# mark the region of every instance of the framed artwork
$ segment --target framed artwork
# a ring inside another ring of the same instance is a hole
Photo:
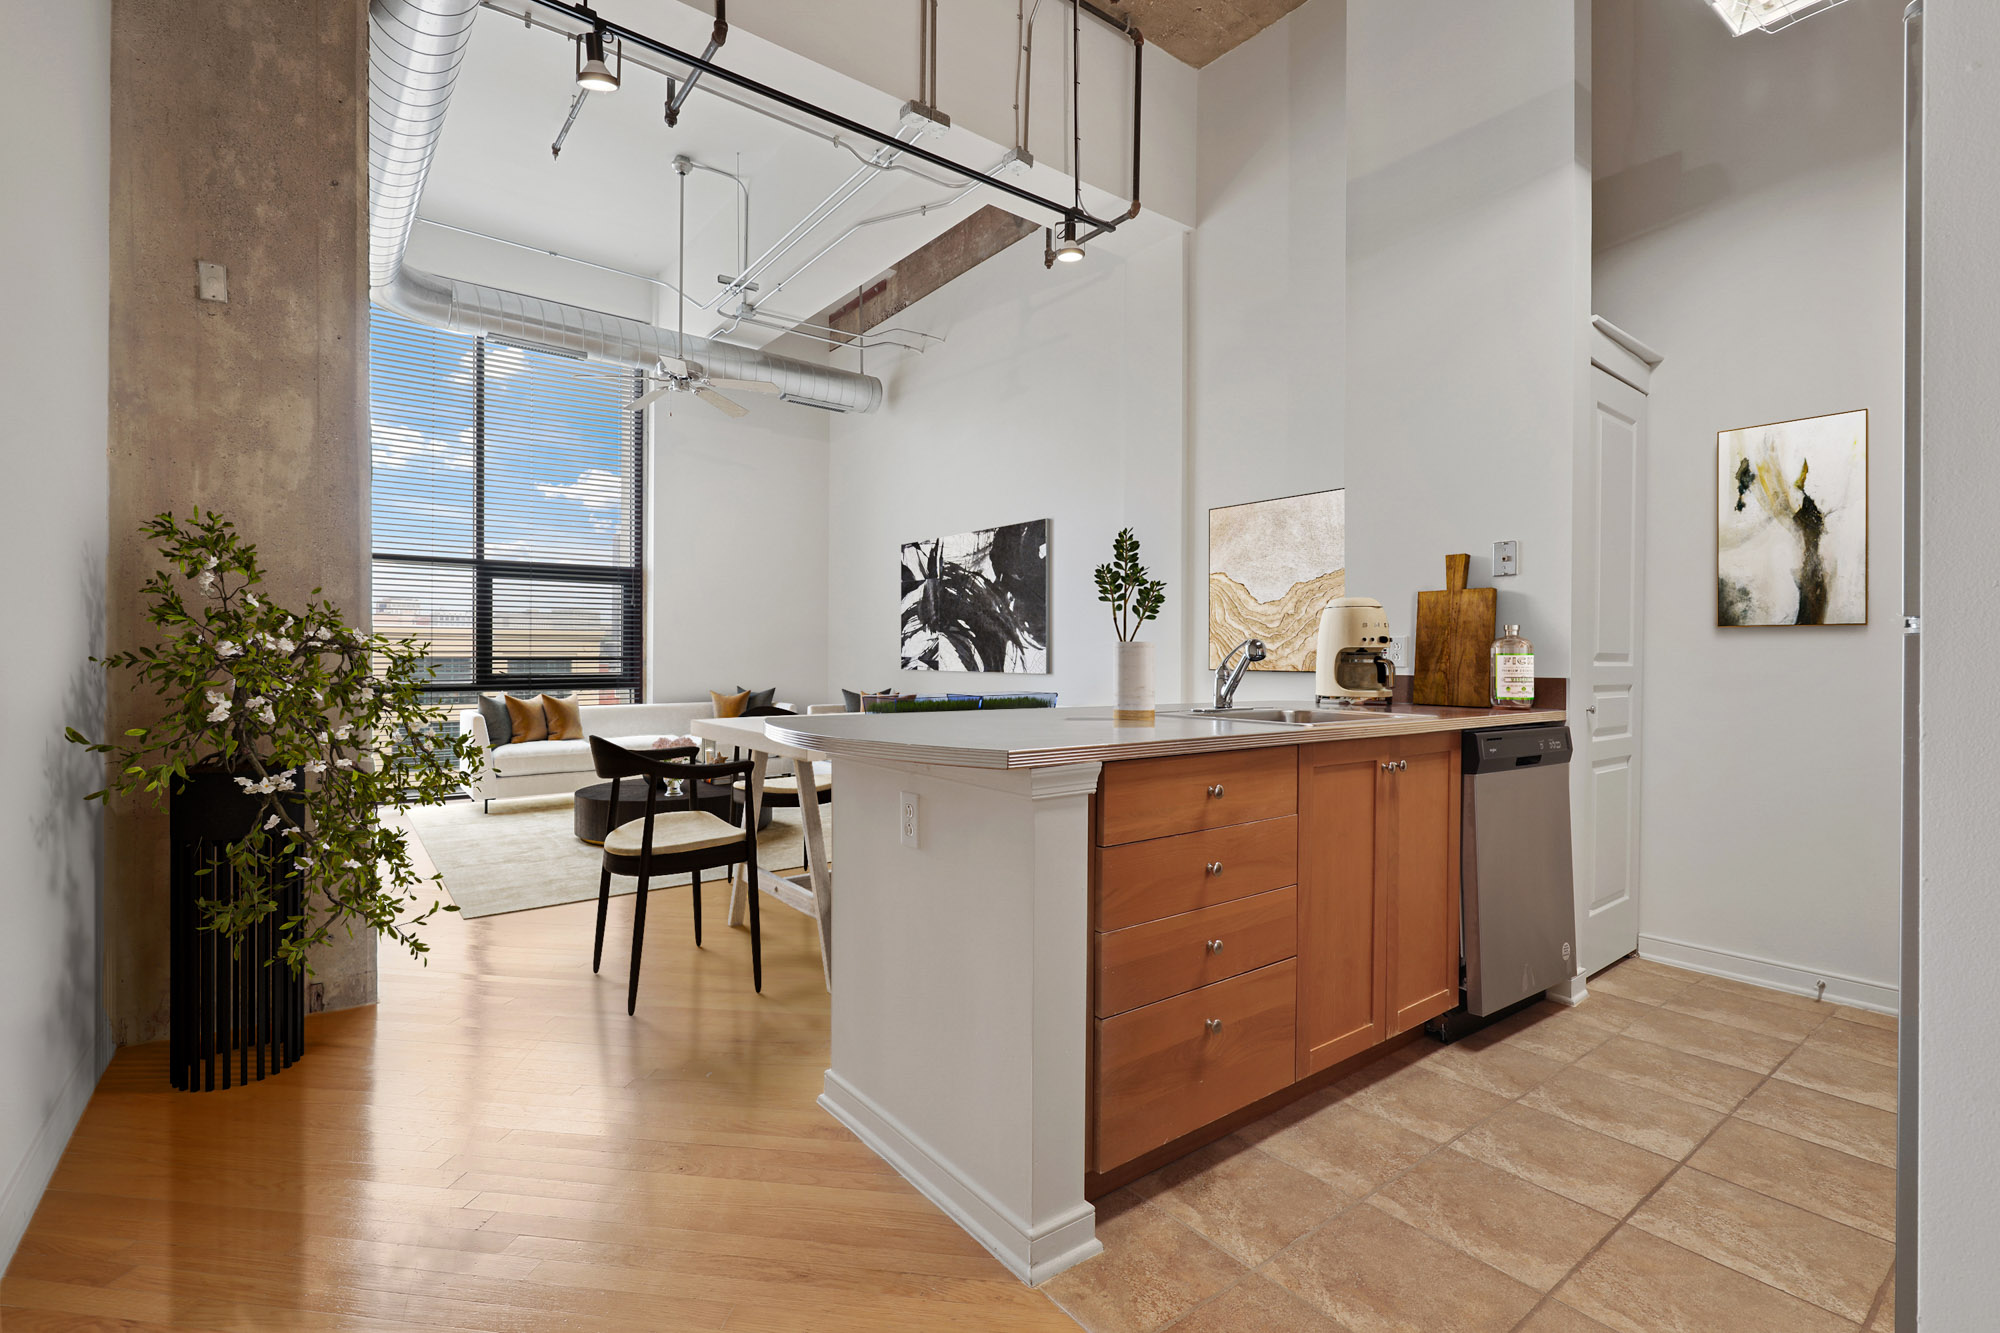
[[[1867,624],[1868,536],[1867,413],[1866,409],[1719,432],[1717,456],[1717,622],[1720,627]]]
[[[1268,651],[1264,661],[1251,664],[1250,670],[1304,672],[1315,670],[1318,623],[1327,603],[1345,594],[1345,497],[1344,488],[1218,508],[1209,510],[1208,666],[1216,669],[1225,654],[1246,638],[1262,638]]]
[[[1043,674],[1048,671],[1048,519],[905,543],[901,548],[901,667],[905,670]]]

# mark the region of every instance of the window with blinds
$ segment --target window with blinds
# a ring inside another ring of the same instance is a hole
[[[372,603],[375,632],[429,643],[435,674],[430,689],[441,709],[472,703],[480,691],[567,694],[584,703],[633,702],[642,691],[642,416],[627,409],[639,385],[635,373],[536,348],[438,330],[376,307],[371,313]]]

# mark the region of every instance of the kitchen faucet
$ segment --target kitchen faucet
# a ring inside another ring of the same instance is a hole
[[[1266,650],[1263,641],[1251,637],[1230,650],[1223,658],[1217,669],[1215,680],[1214,711],[1229,710],[1233,705],[1233,696],[1249,663],[1265,660]],[[1229,664],[1238,652],[1245,653],[1232,672]]]

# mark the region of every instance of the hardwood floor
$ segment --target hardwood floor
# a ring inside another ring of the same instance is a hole
[[[989,1255],[814,1103],[828,1058],[828,1008],[812,921],[787,909],[764,912],[765,993],[752,991],[747,931],[723,928],[727,890],[711,883],[704,897],[708,947],[694,948],[685,891],[654,894],[637,1018],[623,1013],[632,898],[614,899],[601,976],[588,971],[594,902],[434,926],[428,968],[383,950],[380,1005],[309,1018],[306,1058],[278,1078],[222,1094],[184,1095],[168,1088],[164,1043],[121,1049],[95,1093],[0,1289],[0,1324],[10,1333],[71,1329],[498,1330],[1074,1330],[1074,1324]]]

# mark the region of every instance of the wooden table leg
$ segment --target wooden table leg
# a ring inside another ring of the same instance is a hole
[[[746,803],[746,817],[754,830],[761,815],[765,776],[770,755],[760,750],[752,750],[753,767],[750,777],[749,799]],[[745,891],[757,891],[749,883],[747,865],[739,865],[733,877],[726,923],[733,928],[747,923],[748,900]]]
[[[831,957],[832,947],[831,924],[831,873],[827,859],[824,833],[812,760],[808,758],[795,761],[804,836],[804,856],[815,904],[826,986],[831,992]]]

